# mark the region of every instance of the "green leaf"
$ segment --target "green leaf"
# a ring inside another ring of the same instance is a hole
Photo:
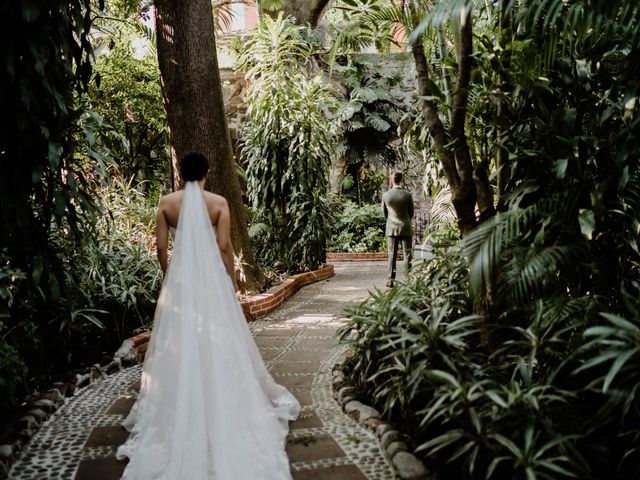
[[[564,158],[565,159],[559,159],[554,161],[553,166],[553,171],[557,179],[563,179],[565,176],[567,168],[568,163],[568,159]]]
[[[508,449],[518,461],[522,461],[522,453],[518,446],[513,442],[511,440],[500,434],[494,434],[489,437],[495,439],[499,443]]]
[[[628,350],[619,354],[610,369],[605,379],[602,390],[606,394],[611,384],[620,370],[624,365],[634,354],[638,353],[639,349],[637,347]]]
[[[592,210],[584,209],[580,209],[578,218],[581,232],[584,237],[588,240],[591,240],[596,227],[595,217]]]

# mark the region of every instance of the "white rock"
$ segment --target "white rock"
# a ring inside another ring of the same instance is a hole
[[[43,410],[39,408],[35,408],[37,409],[32,409],[27,412],[28,415],[32,416],[37,419],[39,423],[45,420],[48,416],[48,414]]]
[[[3,444],[5,445],[0,445],[0,459],[8,459],[12,457],[14,452],[14,449],[12,445],[8,444]]]
[[[377,426],[375,431],[378,438],[382,437],[382,435],[388,431],[392,430],[393,428],[390,424],[386,423],[381,423],[381,424]]]
[[[126,365],[130,364],[134,364],[138,362],[138,353],[134,343],[128,340],[124,340],[122,344],[119,348],[114,355],[114,357],[120,360],[122,364]]]
[[[56,404],[52,401],[48,399],[44,398],[34,401],[33,406],[39,409],[44,410],[49,413],[53,412],[56,408]]]
[[[343,409],[348,403],[355,400],[349,395],[347,395],[341,399],[340,403]]]
[[[403,442],[399,441],[396,441],[392,442],[386,447],[385,452],[388,459],[392,459],[397,453],[408,450],[407,449],[407,445]]]
[[[397,441],[400,439],[400,435],[398,431],[394,430],[389,430],[383,434],[380,438],[380,443],[382,447],[382,448],[386,450],[389,445],[393,442]]]
[[[429,474],[423,463],[413,455],[405,451],[400,451],[394,455],[392,459],[392,463],[397,472],[401,480],[429,480]]]
[[[76,389],[81,388],[87,385],[89,385],[91,378],[90,374],[77,374],[75,378],[75,387]]]
[[[344,410],[348,415],[357,420],[359,413],[359,409],[364,406],[362,403],[356,400],[353,400],[344,405]]]

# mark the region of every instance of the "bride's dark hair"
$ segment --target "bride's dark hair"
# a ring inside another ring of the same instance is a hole
[[[186,182],[189,181],[199,181],[204,177],[208,170],[209,166],[207,158],[202,153],[196,152],[189,152],[180,161],[179,168],[182,179]]]

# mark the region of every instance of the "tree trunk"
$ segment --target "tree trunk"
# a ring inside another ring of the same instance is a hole
[[[423,114],[436,148],[437,155],[443,167],[452,195],[452,202],[458,218],[458,224],[462,237],[477,225],[475,214],[475,189],[472,177],[473,171],[464,172],[465,178],[463,182],[459,167],[456,163],[456,158],[450,146],[450,136],[440,119],[430,86],[428,65],[422,44],[419,40],[412,47],[412,53],[415,61],[418,86]],[[465,146],[469,164],[470,158],[465,136],[460,149],[460,155]],[[451,118],[455,120],[453,113]],[[458,101],[463,101],[462,97]]]
[[[447,41],[444,28],[445,29],[444,25],[442,25],[437,28],[439,52],[440,56],[442,75],[443,87],[446,99],[448,105],[452,105],[452,98],[450,82],[449,75],[445,62],[447,57],[447,47],[446,43]],[[451,116],[451,110],[449,110],[449,124],[452,121]]]
[[[473,165],[466,136],[465,125],[468,100],[468,91],[473,63],[472,56],[473,45],[472,40],[471,9],[463,6],[460,16],[460,44],[458,49],[459,53],[456,87],[453,96],[450,135],[453,142],[457,168],[460,179],[460,185],[452,198],[463,204],[468,208],[470,204],[474,206],[473,221],[469,218],[460,223],[461,232],[463,236],[475,227],[477,223],[475,217],[476,190],[473,178]]]
[[[488,163],[483,161],[479,163],[474,167],[473,176],[473,180],[475,185],[477,198],[477,203],[479,211],[479,223],[480,223],[494,216],[496,212],[494,205],[493,191],[488,176]]]
[[[235,250],[245,264],[244,272],[246,277],[243,287],[252,290],[260,289],[265,280],[255,261],[249,242],[245,213],[225,113],[217,59],[211,3],[207,0],[156,0],[156,13],[157,48],[163,95],[168,120],[172,159],[175,168],[175,161],[190,151],[201,151],[210,161],[210,171],[206,187],[212,191],[224,196],[228,201],[232,222],[232,239]]]

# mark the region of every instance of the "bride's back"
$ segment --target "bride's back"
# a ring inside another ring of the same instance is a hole
[[[177,228],[184,195],[184,190],[179,190],[161,198],[159,208],[163,215],[167,223],[170,227]],[[220,213],[227,208],[227,202],[222,196],[203,190],[203,197],[212,225],[216,226],[220,217]]]

